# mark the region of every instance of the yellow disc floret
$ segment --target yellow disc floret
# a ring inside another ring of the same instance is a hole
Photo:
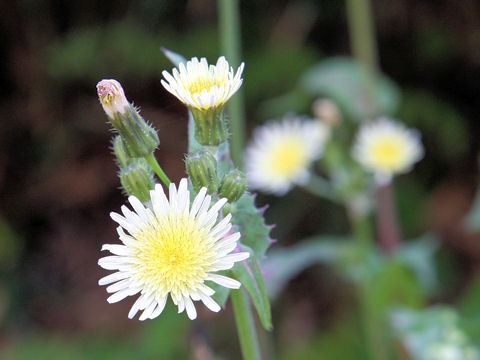
[[[142,281],[154,290],[164,293],[171,292],[173,297],[180,297],[186,290],[195,289],[202,284],[211,268],[212,261],[217,258],[217,254],[212,248],[212,241],[207,230],[201,227],[197,220],[187,215],[179,215],[174,218],[169,216],[159,219],[148,228],[134,235],[137,241],[135,256],[138,260],[138,280]]]

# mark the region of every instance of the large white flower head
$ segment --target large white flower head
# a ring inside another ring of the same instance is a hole
[[[250,188],[261,190],[281,196],[289,191],[294,184],[304,184],[308,182],[310,175],[309,167],[313,161],[321,157],[327,139],[329,135],[329,128],[322,122],[310,119],[306,120],[292,116],[287,116],[281,121],[270,121],[265,125],[254,129],[253,139],[245,151],[245,165]]]
[[[402,123],[384,117],[374,121],[362,125],[357,134],[355,142],[352,151],[352,156],[368,170],[374,173],[377,182],[381,185],[389,184],[394,174],[404,173],[409,171],[415,163],[419,161],[424,155],[424,150],[421,141],[421,135],[417,130],[408,128]]]
[[[212,281],[225,287],[238,289],[241,285],[238,281],[214,272],[232,268],[234,263],[246,259],[250,253],[242,252],[233,252],[241,235],[237,232],[229,233],[232,227],[230,214],[217,222],[219,212],[227,200],[223,198],[210,207],[211,197],[206,194],[206,188],[202,188],[190,207],[190,193],[187,187],[187,179],[182,179],[177,190],[175,184],[170,184],[168,200],[160,184],[151,191],[151,208],[145,206],[134,196],[128,197],[134,212],[122,205],[122,215],[112,212],[110,217],[120,225],[117,229],[122,244],[105,244],[101,249],[110,251],[113,255],[101,258],[98,264],[105,269],[117,271],[99,280],[99,285],[109,285],[106,290],[113,294],[106,300],[110,303],[118,302],[129,296],[140,294],[127,316],[132,319],[138,311],[143,311],[139,320],[152,319],[160,315],[164,308],[169,294],[180,313],[186,309],[189,319],[195,319],[197,314],[193,301],[202,301],[211,311],[218,312],[221,308],[211,297],[215,292],[204,282]]]
[[[226,60],[224,56],[218,58],[216,65],[208,65],[206,58],[201,58],[200,62],[196,56],[186,63],[180,63],[177,70],[175,67],[172,72],[173,76],[168,71],[163,71],[162,74],[165,79],[161,80],[162,85],[171,93],[187,106],[192,109],[205,110],[216,108],[222,108],[225,104],[241,86],[243,81],[241,77],[244,67],[244,63],[241,64],[236,73]]]

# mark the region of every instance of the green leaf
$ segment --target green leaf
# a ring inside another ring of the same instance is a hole
[[[415,240],[403,243],[401,248],[395,253],[396,258],[401,262],[411,268],[424,288],[428,291],[433,291],[437,285],[438,281],[435,264],[435,255],[439,245],[433,234],[428,233]]]
[[[350,118],[359,121],[377,116],[378,114],[387,115],[393,114],[396,111],[400,101],[400,93],[398,88],[392,81],[382,74],[378,75],[376,87],[372,87],[370,83],[368,73],[355,61],[348,58],[337,57],[322,61],[303,74],[299,81],[298,86],[299,90],[313,97],[323,96],[327,96],[335,100]]]
[[[272,329],[270,304],[266,292],[265,282],[253,250],[247,246],[243,245],[239,245],[242,251],[247,251],[250,253],[250,257],[242,262],[236,263],[232,271],[238,281],[240,281],[248,292],[256,309],[262,324],[267,331]]]
[[[272,227],[265,224],[263,214],[266,208],[259,209],[255,207],[254,201],[255,199],[255,195],[245,193],[236,204],[236,210],[233,217],[233,223],[237,225],[242,236],[240,240],[241,243],[251,248],[254,252],[254,254],[258,261],[262,261],[266,251],[272,242],[269,236],[271,228]]]
[[[478,350],[474,345],[468,335],[461,327],[461,320],[454,308],[446,306],[438,306],[418,311],[403,308],[394,310],[391,315],[391,322],[406,349],[409,353],[411,359],[416,360],[425,360],[441,358],[446,358],[445,354],[450,353],[456,354],[455,359],[478,359],[480,354]],[[440,358],[440,354],[445,355]]]
[[[262,263],[262,268],[265,275],[267,286],[267,290],[270,297],[276,297],[278,294],[289,281],[298,275],[307,268],[318,263],[324,263],[328,264],[337,263],[344,251],[346,245],[348,245],[344,238],[324,237],[314,237],[316,238],[306,239],[295,245],[285,248],[278,248],[270,251],[267,258]]]
[[[181,63],[185,63],[187,62],[186,58],[182,55],[179,54],[164,47],[161,47],[161,50],[168,59],[176,66],[177,66]]]

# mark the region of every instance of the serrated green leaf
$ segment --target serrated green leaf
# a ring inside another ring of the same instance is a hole
[[[176,66],[177,66],[181,63],[186,63],[187,61],[184,56],[181,55],[164,47],[161,47],[161,50],[168,59]]]
[[[258,261],[262,260],[271,242],[269,235],[271,228],[265,224],[262,210],[255,207],[254,200],[255,198],[252,194],[245,193],[236,204],[236,210],[233,219],[233,223],[237,225],[242,235],[240,242],[253,250]]]
[[[261,322],[263,326],[267,331],[272,329],[270,304],[266,292],[265,282],[253,250],[247,246],[243,245],[239,245],[242,251],[247,251],[251,254],[249,258],[241,262],[236,263],[232,270],[233,273],[236,279],[241,282],[249,294],[256,309]]]

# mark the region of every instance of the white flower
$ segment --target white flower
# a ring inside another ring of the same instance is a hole
[[[368,170],[374,172],[377,182],[381,185],[387,184],[391,181],[393,174],[405,173],[409,171],[415,163],[419,161],[424,155],[424,150],[421,141],[421,135],[417,130],[407,128],[403,123],[397,122],[387,118],[381,118],[376,121],[367,123],[361,126],[357,134],[355,142],[352,151],[352,156]]]
[[[329,132],[328,126],[317,120],[303,120],[297,117],[287,116],[280,122],[272,121],[263,126],[255,129],[252,141],[246,149],[245,158],[245,163],[249,186],[253,189],[258,189],[278,195],[282,195],[289,191],[294,184],[304,184],[308,182],[310,175],[309,168],[312,162],[321,157]]]
[[[208,65],[206,58],[201,58],[200,61],[195,57],[190,60],[186,64],[180,63],[178,67],[173,69],[173,76],[165,70],[161,73],[165,79],[160,80],[163,86],[187,106],[194,109],[205,110],[219,108],[223,106],[240,87],[243,81],[241,77],[244,67],[244,63],[242,63],[235,74],[233,68],[229,66],[227,60],[223,56],[218,59],[216,65]]]
[[[128,197],[134,212],[122,205],[123,216],[112,212],[110,217],[120,225],[117,229],[122,245],[105,244],[101,249],[110,251],[113,255],[101,258],[98,263],[104,269],[117,271],[99,280],[99,285],[109,285],[106,290],[113,294],[106,300],[110,303],[115,303],[129,296],[140,294],[127,316],[132,319],[138,311],[143,311],[139,320],[152,319],[160,315],[164,309],[169,293],[180,314],[186,309],[189,319],[195,319],[197,315],[193,301],[202,301],[211,311],[218,312],[221,308],[211,297],[215,291],[206,285],[206,281],[212,281],[225,287],[238,289],[241,285],[238,281],[214,272],[232,268],[234,263],[246,259],[250,253],[242,252],[233,252],[240,237],[238,232],[229,234],[232,227],[230,214],[218,222],[218,214],[227,200],[223,198],[210,207],[211,197],[206,194],[206,188],[202,188],[190,207],[190,193],[187,187],[187,179],[181,179],[178,189],[171,183],[168,200],[160,184],[151,191],[151,209],[146,207],[134,196]]]

